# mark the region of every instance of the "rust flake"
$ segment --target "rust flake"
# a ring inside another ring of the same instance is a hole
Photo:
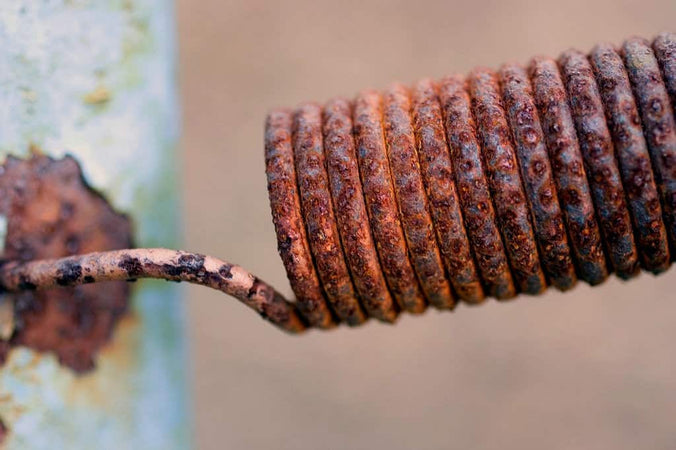
[[[8,226],[3,259],[24,261],[67,256],[82,253],[127,248],[132,245],[131,226],[128,218],[115,212],[101,195],[92,190],[84,180],[79,166],[73,158],[68,156],[59,160],[40,155],[35,155],[28,160],[9,157],[0,169],[0,213],[8,218]],[[79,373],[90,371],[95,367],[96,355],[109,340],[120,319],[128,309],[129,286],[123,282],[114,282],[103,288],[99,286],[83,286],[36,292],[31,291],[32,286],[26,282],[25,291],[11,297],[14,303],[15,329],[4,350],[17,346],[25,346],[37,351],[54,353],[62,364]],[[82,271],[80,267],[64,267],[61,276],[64,281]]]

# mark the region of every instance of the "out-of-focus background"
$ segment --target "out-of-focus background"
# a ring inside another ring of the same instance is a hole
[[[433,449],[437,448],[526,449],[601,449],[672,448],[676,439],[676,271],[657,278],[645,274],[628,284],[614,279],[598,289],[581,285],[568,295],[552,292],[539,298],[522,298],[504,305],[492,301],[478,308],[458,307],[454,313],[428,312],[421,317],[403,316],[395,327],[371,322],[358,330],[346,328],[291,337],[278,331],[237,302],[209,289],[190,287],[187,291],[190,316],[196,448],[205,449],[239,448],[272,449]],[[599,41],[618,43],[634,33],[650,38],[662,30],[675,31],[676,1],[585,0],[516,2],[492,1],[314,1],[178,0],[180,63],[184,129],[182,165],[187,249],[218,255],[245,266],[291,295],[277,250],[267,199],[262,142],[264,117],[269,107],[294,105],[305,100],[324,101],[335,95],[350,96],[365,87],[383,88],[391,81],[411,82],[423,76],[438,76],[515,60],[525,62],[535,54],[555,55],[572,46],[586,51]]]

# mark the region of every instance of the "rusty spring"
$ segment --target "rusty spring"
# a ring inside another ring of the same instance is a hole
[[[391,323],[401,310],[420,314],[428,304],[440,309],[453,309],[457,302],[480,303],[488,295],[504,301],[520,293],[538,295],[550,285],[568,291],[580,279],[594,286],[605,281],[612,271],[625,280],[638,274],[639,268],[657,274],[667,270],[676,251],[676,127],[673,119],[676,102],[676,33],[662,33],[652,43],[640,38],[630,38],[618,49],[608,44],[598,45],[587,55],[575,50],[566,51],[556,60],[537,56],[526,67],[508,63],[496,71],[479,67],[465,77],[454,75],[435,81],[426,78],[409,87],[397,83],[382,92],[366,90],[351,101],[335,98],[322,106],[307,102],[292,111],[283,109],[272,111],[266,120],[265,149],[269,196],[281,256],[302,317],[312,327],[328,328],[340,320],[354,326],[372,317]]]
[[[267,283],[241,267],[211,256],[160,248],[121,249],[50,259],[0,261],[0,293],[113,281],[153,278],[194,283],[217,289],[236,298],[285,331],[299,333],[309,327],[328,328],[341,321],[354,326],[371,317],[392,323],[401,310],[419,314],[429,305],[449,311],[460,301],[480,304],[488,295],[504,301],[520,294],[540,295],[550,284],[563,291],[572,288],[579,278],[593,286],[604,282],[612,271],[624,279],[636,276],[641,268],[656,274],[666,271],[676,254],[676,33],[663,33],[651,43],[638,37],[627,40],[619,50],[608,44],[597,45],[588,56],[570,49],[557,60],[535,57],[527,67],[508,63],[499,70],[475,69],[468,77],[450,76],[436,82],[426,79],[409,88],[397,83],[383,92],[364,91],[352,102],[335,98],[322,107],[312,103],[270,113],[266,125],[266,166],[270,199],[280,252],[297,301],[289,301]]]

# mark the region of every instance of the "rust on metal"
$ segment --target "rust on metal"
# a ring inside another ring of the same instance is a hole
[[[449,281],[446,276],[428,208],[426,195],[421,174],[412,123],[410,95],[407,88],[398,83],[385,90],[383,97],[384,125],[388,159],[390,165],[395,194],[408,247],[411,261],[427,301],[438,309],[452,309],[455,304]]]
[[[456,187],[453,178],[453,167],[445,134],[441,110],[433,80],[425,79],[418,82],[413,89],[412,95],[413,109],[413,128],[415,132],[421,171],[440,251],[452,285],[458,297],[469,303],[479,303],[485,298],[471,250],[463,219]]]
[[[368,316],[382,315],[390,303],[381,300],[383,278],[397,306],[414,313],[423,310],[425,302],[442,307],[451,307],[454,298],[469,303],[480,303],[485,295],[507,300],[519,293],[540,294],[551,284],[562,290],[570,289],[580,279],[592,285],[601,284],[613,272],[625,279],[636,275],[641,267],[658,274],[668,268],[675,252],[676,206],[676,130],[672,100],[676,82],[676,34],[663,32],[652,44],[638,38],[626,41],[622,53],[603,43],[587,55],[571,49],[558,58],[536,57],[526,66],[507,64],[498,71],[478,67],[466,78],[455,74],[436,82],[426,78],[409,87],[397,83],[381,92],[364,90],[352,104],[342,99],[328,103],[323,117],[326,163],[334,210],[327,220],[336,222],[355,290]],[[359,172],[357,176],[351,152],[354,144]],[[376,291],[367,296],[361,280]]]
[[[545,277],[540,264],[540,259],[531,222],[529,209],[509,128],[502,103],[498,81],[494,72],[488,69],[474,69],[468,78],[468,82],[474,116],[477,123],[477,129],[492,196],[513,275],[521,292],[533,295],[543,292],[547,287]]]
[[[500,80],[506,112],[514,137],[516,150],[525,189],[534,223],[535,232],[538,242],[545,271],[553,284],[561,290],[568,290],[576,284],[576,276],[565,228],[543,134],[528,77],[524,69],[517,64],[506,64],[500,70]]]
[[[268,190],[273,220],[277,234],[278,248],[300,310],[312,326],[323,328],[331,327],[333,323],[311,255],[301,211],[291,139],[292,116],[288,110],[278,110],[270,113],[266,121],[265,146],[266,171],[268,182]]]
[[[370,317],[393,323],[400,309],[420,313],[429,304],[450,310],[457,299],[477,304],[487,295],[506,300],[519,292],[538,294],[550,283],[563,290],[572,287],[578,277],[593,285],[603,282],[612,270],[625,279],[635,275],[641,267],[657,274],[666,270],[674,258],[676,241],[676,126],[674,122],[675,36],[665,32],[652,43],[639,38],[628,39],[619,51],[604,43],[586,55],[571,49],[556,61],[545,57],[533,58],[527,70],[515,63],[496,71],[476,68],[467,79],[454,74],[437,83],[425,78],[410,89],[397,83],[382,93],[364,90],[352,103],[338,98],[321,107],[307,102],[293,112],[278,109],[267,117],[265,142],[268,188],[279,250],[297,300],[288,301],[262,280],[238,266],[208,256],[166,249],[112,249],[129,246],[129,224],[83,183],[76,163],[37,157],[25,164],[10,158],[0,172],[0,213],[9,220],[5,260],[0,266],[0,291],[18,293],[10,315],[0,308],[0,361],[15,344],[56,352],[63,363],[78,370],[90,369],[94,354],[107,338],[126,305],[114,289],[127,293],[124,284],[98,293],[73,285],[140,278],[158,278],[202,284],[234,296],[282,330],[297,333],[309,327],[330,328],[338,321],[358,326]],[[42,291],[60,285],[71,291]]]
[[[674,111],[656,58],[648,41],[641,38],[632,38],[625,41],[622,50],[624,61],[639,109],[643,127],[643,131],[651,156],[655,178],[661,193],[663,213],[672,248],[672,252],[676,251],[676,126],[674,120]],[[669,64],[663,64],[666,68]]]
[[[553,174],[556,181],[558,196],[575,259],[578,274],[581,279],[592,285],[601,284],[608,276],[608,272],[602,242],[576,132],[564,86],[556,63],[552,58],[540,57],[532,59],[529,71],[533,86],[533,93],[541,122]]]
[[[101,251],[54,259],[44,259],[23,262],[14,260],[0,266],[0,289],[7,292],[21,292],[28,285],[37,291],[57,287],[75,286],[110,281],[131,281],[140,278],[153,278],[179,282],[184,281],[217,289],[238,299],[255,311],[263,318],[283,330],[292,333],[304,331],[306,327],[298,312],[296,305],[288,301],[272,287],[254,275],[238,266],[216,258],[199,254],[160,248],[144,248]]]
[[[302,213],[311,250],[319,277],[328,301],[338,319],[350,325],[357,325],[367,320],[358,302],[345,260],[338,232],[330,193],[323,146],[321,107],[313,103],[306,103],[295,110],[293,117],[293,150],[301,202]]]
[[[351,108],[349,102],[343,99],[333,99],[326,104],[323,111],[323,127],[324,145],[329,181],[337,223],[348,266],[357,292],[368,315],[386,322],[392,322],[397,318],[397,312],[383,275],[370,228],[359,173],[352,130]]]
[[[59,160],[40,155],[34,155],[26,161],[9,156],[0,169],[0,213],[7,218],[7,234],[2,257],[4,261],[24,262],[38,259],[53,258],[95,251],[127,248],[132,245],[130,223],[127,217],[115,212],[104,198],[89,187],[84,180],[77,161],[68,156]],[[108,343],[120,319],[128,310],[129,286],[123,282],[110,283],[105,289],[89,286],[35,292],[36,284],[25,276],[17,280],[23,291],[13,295],[15,326],[9,340],[3,342],[4,354],[12,347],[24,346],[40,352],[54,353],[61,364],[79,373],[90,371],[95,367],[96,355],[103,346]],[[56,284],[67,285],[70,279],[83,275],[77,266],[65,265],[56,275]]]
[[[497,224],[496,217],[483,164],[480,147],[476,135],[476,127],[471,112],[469,96],[465,88],[465,80],[460,76],[449,76],[440,82],[439,93],[451,155],[454,165],[455,180],[461,202],[465,226],[473,249],[486,291],[491,295],[499,299],[508,299],[515,296],[516,292],[506,255]]]
[[[382,103],[381,95],[374,91],[364,91],[355,98],[353,117],[357,156],[365,199],[372,229],[382,268],[391,292],[401,308],[410,312],[419,313],[425,309],[425,301],[412,265],[408,257],[408,250],[400,219],[393,186],[384,137]]]
[[[652,172],[650,157],[644,136],[639,115],[625,67],[620,56],[611,44],[599,44],[591,52],[590,61],[596,77],[615,148],[615,153],[618,160],[629,207],[636,232],[636,240],[643,267],[654,273],[664,272],[669,266],[670,260],[669,245],[665,226],[663,221],[659,195]]]
[[[676,33],[665,32],[658,35],[653,44],[653,48],[661,69],[663,78],[671,100],[671,105],[676,116]]]
[[[638,257],[624,191],[604,110],[600,95],[590,63],[584,54],[575,50],[569,50],[562,54],[559,61],[568,92],[572,115],[575,122],[596,209],[599,218],[601,230],[611,265],[618,275],[623,278],[635,276],[639,267]]]

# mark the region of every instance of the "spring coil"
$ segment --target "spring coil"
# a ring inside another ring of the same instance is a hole
[[[283,109],[272,111],[266,120],[265,148],[268,189],[279,250],[301,314],[311,327],[329,328],[339,321],[358,326],[370,317],[392,323],[401,310],[420,314],[429,304],[439,309],[453,309],[457,302],[479,303],[489,296],[505,301],[520,293],[538,295],[550,285],[568,291],[580,279],[594,286],[606,280],[612,271],[625,280],[637,275],[640,268],[658,275],[666,270],[676,254],[676,127],[673,119],[676,102],[676,33],[662,33],[652,43],[640,38],[630,38],[618,49],[608,44],[598,45],[587,55],[575,50],[566,51],[556,60],[537,56],[526,66],[506,64],[497,71],[477,68],[466,77],[454,75],[435,81],[424,79],[409,87],[397,83],[382,92],[364,90],[351,102],[338,98],[322,106],[307,102],[292,111]]]

